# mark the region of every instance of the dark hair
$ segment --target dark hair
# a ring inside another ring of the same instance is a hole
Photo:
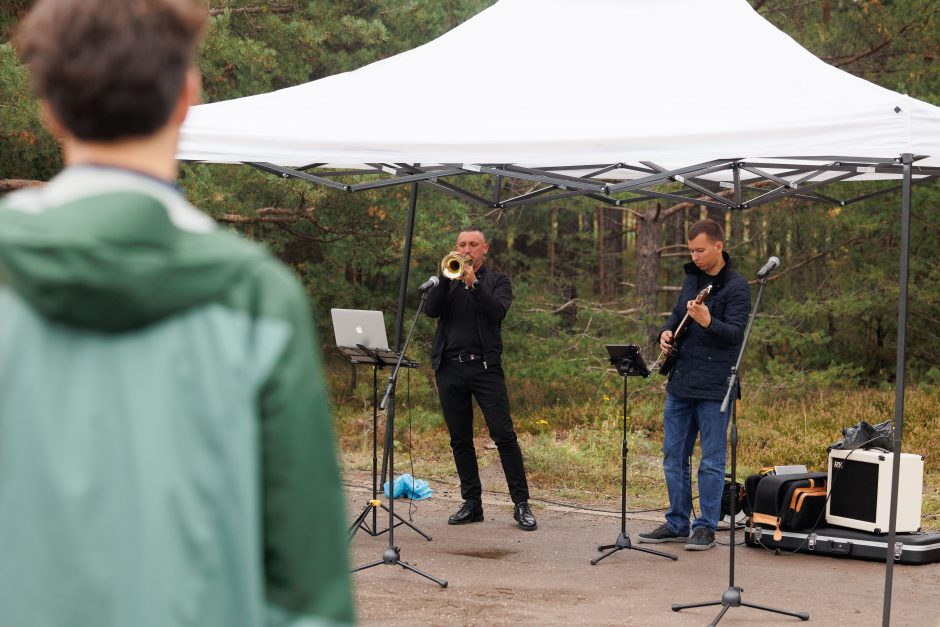
[[[207,11],[197,0],[39,0],[20,24],[15,39],[17,50],[32,72],[33,88],[37,95],[46,101],[61,124],[80,140],[106,141],[150,135],[165,125],[176,104],[206,19]]]
[[[460,229],[457,235],[467,232],[478,232],[482,234],[485,241],[485,234],[482,228],[474,225],[471,225]]]
[[[703,233],[707,235],[712,242],[724,241],[724,233],[723,229],[716,221],[709,219],[702,219],[693,224],[688,231],[688,238],[690,241]]]

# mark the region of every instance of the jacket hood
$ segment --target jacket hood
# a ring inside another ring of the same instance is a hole
[[[11,194],[0,203],[0,287],[9,286],[42,315],[58,323],[104,332],[116,332],[137,329],[192,307],[216,300],[255,263],[266,257],[262,249],[216,228],[214,221],[194,208],[170,185],[141,174],[114,168],[82,166],[68,168],[44,187]]]

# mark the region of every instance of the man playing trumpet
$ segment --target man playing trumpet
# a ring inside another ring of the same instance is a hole
[[[461,486],[462,506],[447,522],[456,525],[483,521],[480,477],[473,440],[473,419],[472,398],[476,399],[498,451],[514,507],[514,518],[522,530],[536,530],[537,524],[528,502],[529,496],[522,455],[512,423],[507,389],[501,364],[502,342],[500,328],[512,301],[512,283],[505,274],[485,268],[484,263],[489,246],[481,229],[477,227],[467,227],[459,232],[454,252],[443,259],[441,283],[430,292],[425,310],[428,316],[439,319],[431,350],[431,363],[436,375],[437,387]]]

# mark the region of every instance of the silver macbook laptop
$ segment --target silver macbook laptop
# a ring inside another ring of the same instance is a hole
[[[361,345],[369,349],[388,350],[388,344],[383,313],[379,311],[342,309],[333,308],[331,314],[337,347],[354,347]]]

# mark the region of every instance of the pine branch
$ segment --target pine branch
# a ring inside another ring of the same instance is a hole
[[[216,16],[227,12],[233,15],[242,15],[270,13],[275,14],[286,14],[296,12],[296,7],[274,5],[270,6],[264,5],[255,5],[257,6],[240,7],[232,8],[222,7],[210,8],[208,14],[211,16]]]
[[[858,236],[835,245],[827,249],[805,259],[770,277],[768,281],[774,281],[810,263],[828,255],[841,248],[858,242],[872,239],[874,237],[870,235],[868,236]],[[760,283],[759,279],[748,281],[751,285]]]

